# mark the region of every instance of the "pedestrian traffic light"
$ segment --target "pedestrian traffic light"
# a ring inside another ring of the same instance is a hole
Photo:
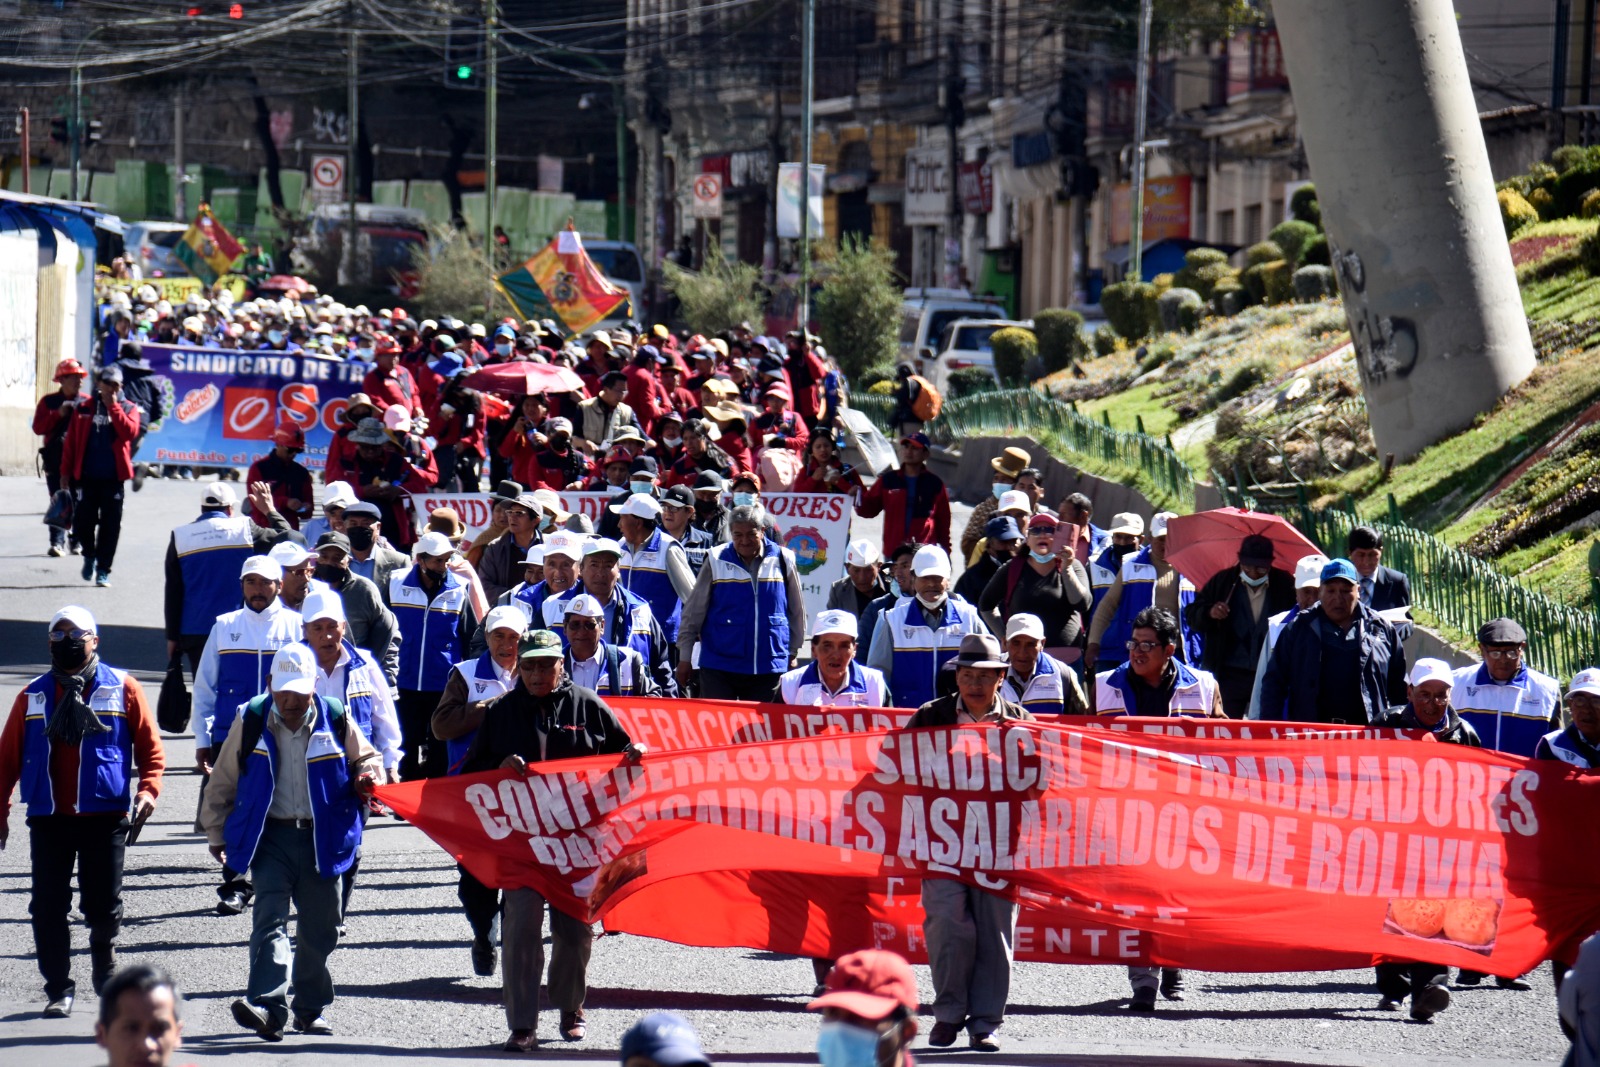
[[[474,76],[474,68],[469,64],[461,64],[456,67],[455,72],[455,76],[458,81],[468,81]]]

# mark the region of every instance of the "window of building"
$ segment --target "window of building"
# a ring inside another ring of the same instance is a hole
[[[1220,244],[1235,244],[1235,213],[1232,209],[1216,213],[1216,231],[1215,240]]]
[[[1245,207],[1243,243],[1248,246],[1262,240],[1262,208],[1260,204],[1254,204]]]

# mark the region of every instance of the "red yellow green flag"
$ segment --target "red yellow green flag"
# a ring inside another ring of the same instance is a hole
[[[525,294],[527,303],[533,303],[535,292],[542,293],[566,327],[574,333],[581,333],[607,317],[629,298],[627,290],[614,286],[596,267],[583,248],[580,236],[570,225],[543,249],[519,268],[497,278],[498,285],[508,297]]]
[[[215,217],[207,204],[201,204],[194,220],[174,250],[175,255],[199,278],[207,285],[213,284],[243,252],[243,248]]]

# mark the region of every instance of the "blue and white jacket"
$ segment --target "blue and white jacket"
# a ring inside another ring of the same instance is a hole
[[[302,640],[303,627],[300,615],[284,606],[278,598],[259,613],[245,606],[216,618],[196,672],[192,705],[196,748],[221,746],[240,706],[269,689],[270,666],[275,653],[280,647]]]
[[[452,671],[461,677],[467,688],[467,703],[472,704],[495,699],[515,686],[517,679],[515,671],[500,668],[490,653],[485,652],[475,659],[462,661],[453,665]],[[474,730],[462,736],[446,741],[448,775],[459,774],[463,761],[478,731]]]
[[[414,566],[390,579],[390,603],[401,633],[400,662],[397,684],[398,689],[437,693],[443,691],[453,665],[460,659],[470,633],[464,633],[462,614],[467,609],[469,592],[465,582],[452,571],[446,571],[441,585],[431,601],[420,585],[419,568]]]
[[[822,681],[819,665],[814,661],[783,674],[779,685],[780,701],[785,704],[804,706],[838,706],[881,707],[888,706],[890,692],[888,681],[880,671],[851,660],[843,686],[836,692],[829,691]]]
[[[1126,642],[1132,637],[1133,620],[1141,610],[1151,606],[1158,572],[1150,557],[1149,546],[1137,553],[1124,558],[1121,569],[1122,587],[1115,616],[1103,635],[1099,655],[1100,663],[1119,663],[1127,660]],[[1188,579],[1178,575],[1179,591],[1179,609],[1176,616],[1181,631],[1177,654],[1187,662],[1200,662],[1200,636],[1192,632],[1187,622],[1188,609],[1195,599],[1196,589]]]
[[[619,584],[648,603],[669,644],[676,644],[682,611],[682,602],[668,575],[668,558],[674,553],[681,557],[684,569],[690,568],[683,545],[657,528],[637,551],[624,543]]]
[[[1038,656],[1032,677],[1023,685],[1013,670],[1007,670],[1000,692],[1001,698],[1019,705],[1036,717],[1065,715],[1065,690],[1068,684],[1075,684],[1075,679],[1069,682],[1066,676],[1067,668],[1053,657],[1041,651]]]
[[[712,570],[712,584],[700,635],[699,667],[741,674],[781,674],[789,668],[790,646],[789,604],[784,569],[784,551],[774,539],[764,539],[763,554],[753,576],[730,542],[710,553],[705,566]]]
[[[1216,705],[1217,683],[1213,675],[1205,670],[1193,668],[1175,659],[1171,662],[1177,673],[1176,682],[1167,713],[1172,716],[1211,716]],[[1102,715],[1133,715],[1136,703],[1130,678],[1130,665],[1126,663],[1112,670],[1096,674],[1096,711]]]
[[[975,607],[961,598],[952,596],[946,598],[937,627],[930,627],[924,616],[921,603],[915,597],[896,603],[881,615],[874,630],[873,643],[868,659],[870,665],[884,672],[889,679],[894,707],[917,708],[938,696],[937,683],[940,668],[955,655],[964,636],[988,632]]]
[[[1560,684],[1552,677],[1524,666],[1508,681],[1502,683],[1490,678],[1486,664],[1479,663],[1456,670],[1450,696],[1452,708],[1476,730],[1485,747],[1524,756],[1531,756],[1540,740],[1559,720],[1553,718],[1561,707],[1562,692]]]
[[[241,602],[240,574],[244,561],[254,553],[253,523],[247,515],[230,515],[222,509],[207,509],[194,521],[178,527],[172,532],[172,549],[177,558],[182,585],[179,633],[185,635],[208,634],[219,615],[238,609]]]
[[[1600,748],[1585,741],[1575,727],[1570,726],[1546,734],[1541,738],[1536,747],[1534,758],[1559,760],[1572,766],[1584,769],[1600,768]]]
[[[77,788],[77,814],[128,812],[131,800],[133,737],[126,720],[125,693],[126,673],[100,662],[92,684],[82,698],[106,731],[85,734],[79,745],[79,768]],[[28,817],[55,815],[55,800],[50,773],[51,744],[45,730],[57,704],[57,685],[53,675],[48,673],[34,679],[24,689],[27,700],[24,714],[20,793]]]

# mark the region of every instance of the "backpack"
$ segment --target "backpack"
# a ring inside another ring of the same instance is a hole
[[[243,721],[241,743],[238,755],[240,773],[244,772],[249,755],[253,752],[265,728],[265,711],[271,700],[271,694],[262,694],[255,697],[248,703],[242,716]],[[336,698],[326,697],[324,701],[328,708],[334,734],[342,743],[347,740],[349,723],[343,703]]]
[[[909,380],[919,385],[917,395],[912,402],[912,413],[918,421],[927,422],[937,417],[942,409],[942,397],[932,383],[920,375],[912,375]]]
[[[763,492],[784,492],[792,490],[804,464],[798,453],[782,447],[770,447],[763,450],[759,464]]]

